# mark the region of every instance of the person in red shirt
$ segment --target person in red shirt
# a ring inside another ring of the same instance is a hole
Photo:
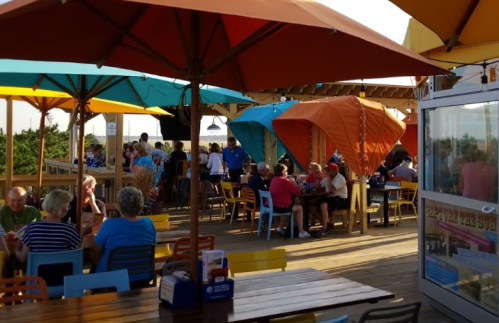
[[[303,229],[303,210],[301,205],[293,205],[293,195],[296,195],[300,194],[300,188],[293,178],[287,178],[287,166],[283,164],[279,163],[274,166],[274,176],[271,182],[269,190],[273,201],[273,211],[277,213],[293,212],[299,229],[299,238],[303,238],[310,237],[310,234]],[[285,232],[283,228],[287,225],[289,218],[288,216],[282,216],[280,222],[280,226],[276,229],[279,233],[284,235]]]

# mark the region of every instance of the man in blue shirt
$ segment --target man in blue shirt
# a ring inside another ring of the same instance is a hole
[[[236,140],[233,136],[228,138],[227,147],[223,151],[223,167],[225,172],[227,169],[232,182],[237,182],[238,178],[240,178],[240,175],[244,174],[243,167],[245,162],[249,164],[249,156],[242,147],[236,146]]]

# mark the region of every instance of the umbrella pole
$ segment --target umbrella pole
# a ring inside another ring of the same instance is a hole
[[[77,231],[80,235],[81,229],[82,203],[82,194],[83,168],[84,146],[84,132],[85,120],[84,118],[86,102],[86,75],[80,75],[80,80],[79,99],[78,97],[79,105],[79,132],[78,139],[79,137],[78,154],[78,164],[77,185],[78,189],[77,204],[76,217],[77,215]]]
[[[47,111],[45,109],[41,109],[41,111],[40,128],[39,126],[40,131],[39,150],[37,170],[37,180],[36,203],[39,208],[40,206],[40,201],[42,182],[42,170],[44,150],[45,122],[46,115]]]
[[[201,64],[199,56],[199,45],[200,21],[199,12],[193,11],[191,18],[191,22],[192,60],[190,65],[191,99],[191,183],[190,187],[191,209],[191,224],[190,241],[191,239],[190,252],[191,256],[190,261],[190,266],[191,278],[194,282],[198,282],[198,216],[199,166],[198,158],[199,154],[199,134],[200,122],[199,105],[200,101],[199,96],[199,91],[201,68]]]

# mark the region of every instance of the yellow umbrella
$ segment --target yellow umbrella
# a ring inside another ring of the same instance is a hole
[[[495,42],[467,45],[459,45],[452,48],[452,51],[447,52],[446,47],[441,39],[431,30],[412,17],[409,22],[404,41],[403,46],[431,59],[438,60],[435,64],[447,69],[469,63],[474,63],[499,57],[499,41]],[[446,63],[448,62],[456,62],[454,63]]]
[[[481,44],[499,41],[499,34],[495,28],[495,24],[499,7],[499,3],[495,0],[479,1],[481,0],[456,0],[452,1],[446,0],[390,0],[390,1],[434,32],[443,43],[447,52],[453,51],[454,46]]]
[[[78,105],[76,101],[69,94],[61,92],[44,90],[34,90],[30,88],[0,87],[0,98],[6,98],[18,101],[23,101],[28,103],[37,109],[41,111],[42,115],[40,119],[40,135],[37,178],[37,187],[36,200],[39,204],[42,176],[42,167],[44,140],[45,120],[45,116],[50,109],[59,108],[71,109],[76,110]],[[173,116],[159,107],[154,107],[145,109],[142,107],[129,104],[93,98],[87,103],[86,110],[93,113],[116,113],[139,114],[149,114],[166,115]]]

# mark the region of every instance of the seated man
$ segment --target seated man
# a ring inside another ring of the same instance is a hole
[[[328,221],[330,213],[334,210],[344,208],[347,206],[347,200],[348,192],[345,178],[339,173],[338,165],[334,163],[329,163],[324,169],[325,173],[325,177],[320,183],[322,188],[329,194],[317,201],[311,209],[312,214],[322,222],[322,229],[313,236],[320,237],[324,236],[332,230],[333,224]]]
[[[257,207],[261,206],[260,205],[260,198],[258,190],[267,191],[269,184],[267,178],[269,174],[269,166],[265,162],[261,162],[257,164],[257,173],[252,176],[248,184],[248,188],[252,189],[255,195]],[[251,221],[251,213],[249,210],[247,216],[247,221]]]
[[[82,187],[83,189],[81,193],[79,193],[79,186],[76,182],[75,190],[75,194],[70,204],[70,208],[66,214],[61,220],[63,222],[70,222],[76,225],[77,221],[77,198],[81,198],[82,202],[81,206],[82,208],[82,212],[91,212],[95,214],[99,214],[105,217],[107,216],[106,213],[105,203],[101,201],[96,199],[94,194],[96,182],[95,178],[93,176],[84,174],[83,177],[83,183]]]
[[[7,199],[8,205],[3,206],[0,210],[0,223],[6,232],[15,230],[17,226],[28,224],[34,220],[40,220],[41,218],[40,212],[35,207],[26,205],[26,197],[27,193],[25,189],[21,187],[14,187],[8,191]]]
[[[8,259],[10,254],[9,249],[6,242],[6,233],[2,226],[0,224],[0,252],[3,251],[5,252],[5,257],[4,259],[0,259],[0,263],[2,260],[6,260]],[[0,277],[2,277],[2,272],[0,272]]]

